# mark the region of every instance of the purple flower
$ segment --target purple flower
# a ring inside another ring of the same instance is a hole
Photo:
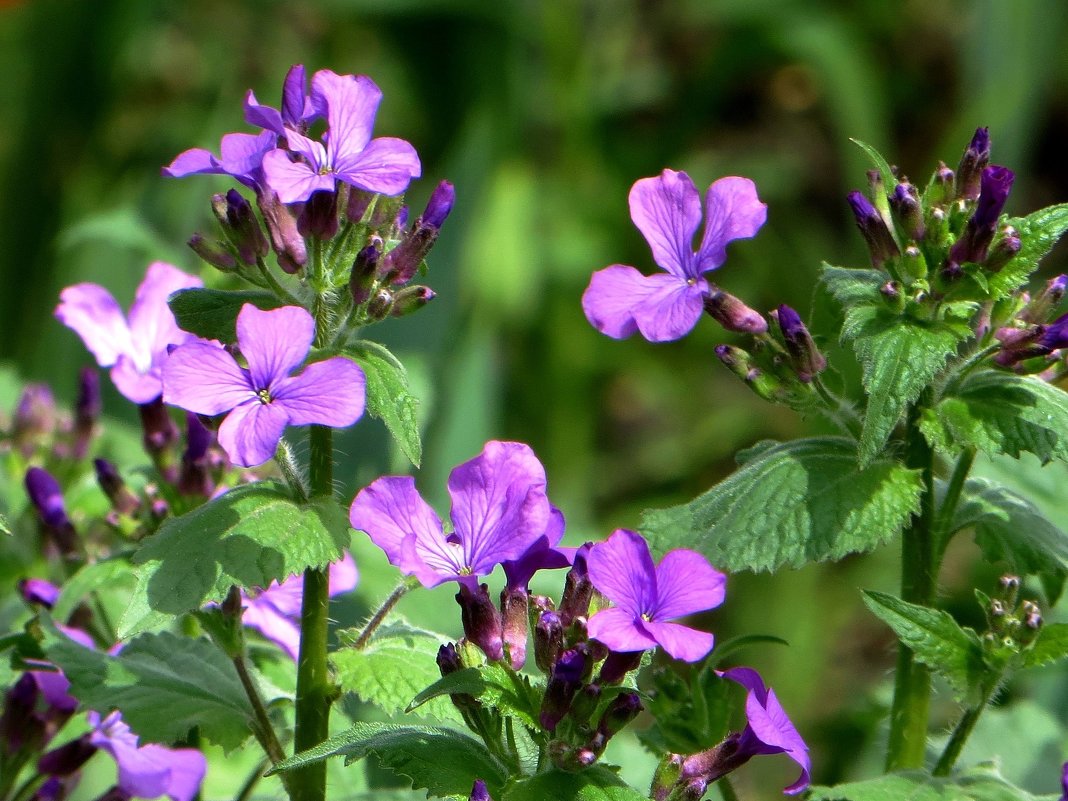
[[[304,363],[315,335],[315,322],[304,308],[288,306],[266,312],[246,303],[238,314],[236,326],[238,345],[249,367],[244,368],[224,349],[206,341],[191,342],[172,351],[163,370],[164,401],[201,415],[228,414],[218,431],[218,441],[235,466],[256,466],[271,458],[287,425],[317,424],[338,427],[351,426],[363,414],[365,398],[365,377],[360,367],[345,357],[335,357],[308,365],[298,376],[289,375]]]
[[[243,624],[259,631],[268,639],[276,643],[295,660],[298,656],[300,636],[299,623],[302,602],[303,582],[302,576],[294,575],[281,582],[272,582],[268,588],[257,593],[242,593],[243,615]],[[347,552],[341,560],[330,565],[329,572],[329,593],[331,597],[354,590],[358,580],[358,571],[352,556]]]
[[[513,588],[526,588],[535,572],[544,569],[558,569],[571,566],[575,549],[557,549],[556,547],[563,536],[565,528],[565,520],[561,510],[551,506],[550,519],[544,533],[517,559],[505,561],[502,564],[506,577],[507,586]]]
[[[306,90],[306,78],[304,66],[299,64],[291,67],[287,74],[283,84],[282,103],[280,111],[268,106],[261,105],[257,100],[252,90],[248,91],[245,102],[245,118],[247,122],[272,132],[279,136],[284,136],[287,128],[304,132],[311,123],[320,118],[320,114],[313,104]]]
[[[206,771],[206,758],[196,749],[173,749],[154,744],[139,746],[137,737],[122,720],[119,712],[113,712],[102,720],[98,713],[90,711],[87,718],[93,729],[88,735],[88,743],[109,753],[114,759],[118,768],[118,788],[130,796],[150,799],[165,795],[176,801],[190,801],[199,789]]]
[[[655,568],[647,543],[634,531],[618,529],[605,542],[596,544],[590,549],[588,560],[589,575],[596,589],[611,600],[616,606],[595,613],[588,621],[588,634],[613,651],[628,652],[645,650],[659,645],[676,659],[693,662],[705,656],[713,647],[713,635],[668,621],[718,606],[724,600],[726,576],[712,567],[703,555],[682,548],[669,551]]]
[[[242,133],[230,133],[223,136],[220,145],[220,157],[216,156],[206,149],[195,148],[182,152],[162,171],[165,176],[179,178],[194,174],[228,174],[249,187],[260,191],[265,184],[262,167],[263,157],[277,146],[277,137],[274,132],[266,130],[257,135]]]
[[[126,317],[112,295],[105,288],[93,283],[76,284],[63,290],[54,316],[77,333],[102,367],[111,367],[111,378],[119,392],[134,403],[145,404],[159,397],[162,390],[161,371],[169,345],[180,345],[196,338],[179,328],[167,304],[167,298],[177,290],[202,286],[202,280],[163,262],[154,262],[149,267]]]
[[[313,76],[310,102],[314,109],[327,119],[328,129],[325,146],[288,127],[284,132],[289,150],[275,149],[263,157],[263,168],[268,184],[285,204],[307,200],[316,191],[333,192],[337,179],[363,190],[389,195],[401,194],[413,178],[419,177],[421,170],[419,159],[411,144],[401,139],[386,137],[371,139],[371,132],[382,92],[367,76],[338,75],[330,70],[320,70]],[[297,153],[303,160],[291,160],[291,153]]]
[[[437,515],[416,491],[412,477],[382,477],[358,493],[349,511],[352,527],[365,531],[386,554],[389,561],[407,574],[414,574],[428,588],[450,580],[459,581],[475,592],[480,576],[488,575],[497,564],[522,557],[548,530],[552,511],[545,493],[546,480],[543,467],[529,446],[520,443],[489,441],[479,456],[454,468],[448,480],[453,531],[447,536]]]
[[[644,275],[631,266],[613,265],[594,274],[581,302],[588,321],[601,332],[616,339],[627,338],[637,330],[650,342],[676,340],[691,330],[702,313],[704,297],[710,292],[704,273],[719,268],[726,259],[726,245],[735,239],[753,237],[766,220],[766,205],[758,200],[754,183],[749,178],[724,177],[711,184],[705,198],[705,227],[699,250],[693,252],[693,238],[701,219],[701,199],[688,174],[665,169],[660,176],[638,180],[629,192],[630,216],[649,244],[655,261],[667,274]]]

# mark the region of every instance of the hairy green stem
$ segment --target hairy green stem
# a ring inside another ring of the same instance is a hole
[[[308,480],[294,456],[292,446],[282,437],[277,446],[274,459],[286,483],[294,494],[299,502],[306,502],[310,493],[310,489],[308,485]]]
[[[363,649],[375,631],[381,624],[389,613],[404,595],[419,584],[418,580],[413,577],[406,577],[391,593],[365,625],[353,646],[357,649]]]
[[[967,710],[962,717],[955,728],[943,752],[939,758],[933,770],[933,776],[948,776],[952,769],[974,727],[987,704],[988,697],[984,697],[983,701],[978,705]]]
[[[321,743],[328,737],[329,716],[334,690],[328,673],[327,652],[329,582],[327,569],[308,568],[304,574],[300,645],[297,670],[294,750],[298,753]],[[332,431],[329,427],[316,425],[310,427],[310,481],[312,497],[330,497],[333,491],[333,460]],[[326,761],[305,766],[293,772],[293,788],[289,795],[293,801],[323,801],[325,797]]]
[[[976,455],[975,447],[967,447],[961,453],[949,482],[939,510],[934,529],[936,565],[939,562],[947,544],[954,516],[966,481]]]
[[[276,735],[265,706],[258,689],[249,672],[245,658],[243,654],[231,658],[239,678],[252,707],[256,726],[254,734],[266,753],[272,764],[285,760],[285,754]],[[281,774],[283,783],[287,777],[286,773]]]
[[[738,796],[728,776],[723,776],[715,782],[719,788],[724,801],[739,801]]]
[[[282,300],[288,305],[302,306],[301,302],[280,283],[274,275],[270,268],[262,257],[257,257],[257,267],[272,291]]]
[[[236,795],[234,797],[234,801],[248,801],[264,773],[270,765],[270,760],[264,759],[258,764],[248,776]]]

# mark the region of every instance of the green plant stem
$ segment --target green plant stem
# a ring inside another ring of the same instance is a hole
[[[357,649],[363,649],[373,634],[396,604],[404,595],[419,584],[418,579],[411,577],[406,577],[391,593],[365,625],[353,646]]]
[[[959,458],[949,482],[939,510],[934,530],[936,565],[940,560],[948,540],[953,519],[966,481],[976,455],[975,447],[969,447],[964,449]]]
[[[256,766],[246,779],[236,795],[234,797],[234,801],[247,801],[251,796],[253,791],[270,764],[270,760],[264,759]]]
[[[294,751],[298,753],[321,743],[328,737],[330,706],[335,692],[328,674],[327,650],[329,587],[328,570],[310,568],[304,572],[300,646],[297,670]],[[333,460],[332,431],[329,427],[316,425],[309,428],[310,456],[309,460],[311,492],[313,497],[331,497],[333,490]],[[292,772],[294,785],[289,797],[294,801],[323,801],[325,795],[326,765],[324,761],[305,766]]]
[[[716,783],[719,788],[724,801],[739,801],[738,796],[731,783],[729,777],[723,775]]]
[[[299,502],[307,502],[310,492],[308,481],[295,458],[291,447],[284,437],[279,440],[274,458],[277,465],[285,481]]]
[[[254,733],[272,764],[285,760],[285,754],[275,733],[265,706],[258,689],[249,672],[244,655],[234,656],[232,660],[242,685],[253,709],[257,729]],[[287,775],[283,773],[282,777],[284,781]]]
[[[26,801],[33,796],[40,787],[44,784],[48,777],[41,773],[37,773],[29,778],[12,796],[12,801]]]
[[[264,259],[261,257],[257,259],[257,266],[260,272],[273,292],[288,305],[300,306],[304,305],[298,299],[283,286],[278,281]]]
[[[988,705],[991,697],[1001,681],[1002,671],[998,671],[996,675],[989,679],[984,686],[981,700],[974,706],[968,709],[957,723],[950,738],[932,771],[934,776],[945,776],[949,775],[982,713]]]

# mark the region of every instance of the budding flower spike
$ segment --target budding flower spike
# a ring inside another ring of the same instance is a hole
[[[631,218],[650,246],[655,263],[667,272],[647,276],[630,266],[616,264],[594,273],[581,301],[589,322],[602,333],[619,340],[639,331],[650,342],[677,340],[692,329],[703,312],[705,298],[712,291],[704,273],[720,268],[726,259],[726,245],[735,239],[752,238],[766,221],[766,205],[758,199],[754,182],[743,177],[724,177],[712,183],[705,196],[705,228],[698,251],[693,251],[693,239],[701,219],[701,200],[697,188],[686,173],[665,169],[660,176],[641,179],[634,184],[629,195]]]
[[[305,362],[315,335],[315,322],[304,308],[288,306],[266,312],[246,303],[236,317],[237,344],[248,366],[242,368],[223,347],[204,341],[191,342],[173,350],[163,370],[164,402],[195,413],[211,416],[228,413],[218,432],[219,443],[235,466],[252,467],[271,459],[286,426],[314,424],[336,427],[349,427],[361,417],[365,406],[365,377],[361,368],[349,359],[339,356],[307,365],[298,375],[290,375]]]
[[[588,621],[588,635],[613,651],[626,652],[646,650],[659,645],[674,658],[689,662],[700,660],[713,648],[713,634],[668,621],[716,607],[724,601],[726,576],[713,568],[701,554],[687,549],[676,549],[668,552],[658,565],[654,565],[647,543],[638,533],[619,528],[605,542],[596,544],[590,549],[588,560],[589,574],[595,588],[613,602],[614,607],[596,612]]]
[[[146,404],[159,397],[162,390],[161,371],[169,347],[196,340],[195,336],[179,328],[167,304],[169,296],[181,289],[202,287],[202,280],[163,262],[154,262],[149,266],[144,279],[138,287],[127,318],[111,294],[104,287],[91,283],[76,284],[63,290],[54,316],[77,333],[102,367],[111,367],[111,378],[120,393],[135,404]]]

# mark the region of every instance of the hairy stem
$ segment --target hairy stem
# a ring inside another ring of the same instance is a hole
[[[236,795],[234,797],[234,801],[247,801],[251,797],[252,793],[270,764],[270,761],[265,759],[260,762],[252,771],[248,776]]]
[[[284,437],[279,440],[274,458],[277,465],[286,483],[299,501],[304,503],[308,499],[310,492],[307,479],[295,458],[291,446]]]
[[[260,743],[272,764],[285,760],[285,754],[275,733],[264,703],[258,689],[249,672],[247,664],[243,655],[237,655],[232,660],[239,678],[252,707],[256,725],[255,736]],[[288,774],[282,774],[283,782]]]
[[[941,556],[944,552],[948,539],[954,516],[966,481],[976,455],[975,447],[968,447],[963,450],[958,460],[939,509],[934,530],[936,561],[940,561]]]
[[[933,770],[933,776],[947,776],[951,771],[975,725],[987,704],[985,697],[983,702],[976,706],[967,710],[962,717],[955,728],[943,752],[939,758]]]
[[[263,258],[259,257],[257,260],[257,267],[270,288],[276,295],[280,299],[284,301],[287,305],[302,306],[301,302],[279,282]]]
[[[391,593],[365,625],[353,646],[358,649],[364,648],[375,631],[381,624],[389,613],[404,595],[419,584],[418,580],[413,577],[406,577]]]

